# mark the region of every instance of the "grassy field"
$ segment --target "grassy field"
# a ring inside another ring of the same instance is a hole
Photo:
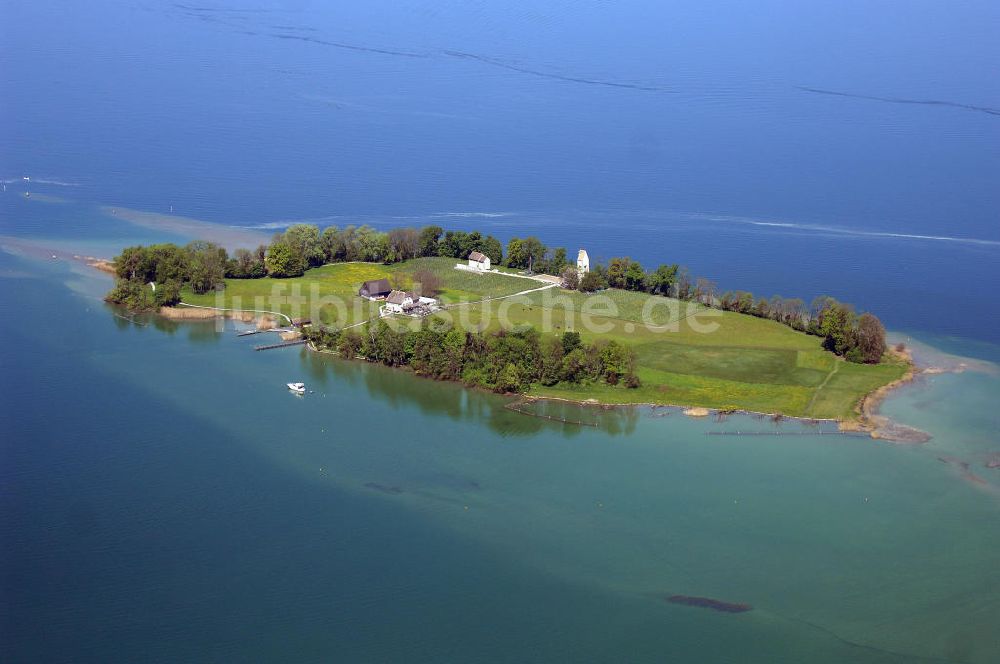
[[[583,400],[593,398],[605,403],[651,403],[740,409],[802,417],[853,419],[855,406],[865,394],[904,375],[906,366],[896,361],[876,366],[849,364],[821,348],[821,340],[771,321],[639,293],[611,290],[592,296],[556,288],[464,307],[457,303],[507,296],[543,285],[534,280],[498,275],[480,275],[454,270],[455,259],[427,258],[389,266],[370,264],[336,264],[313,269],[299,279],[228,280],[224,293],[198,296],[184,292],[184,302],[213,306],[274,310],[294,316],[305,315],[337,327],[361,322],[377,315],[378,304],[355,297],[361,281],[385,277],[405,287],[415,271],[428,268],[441,278],[441,301],[452,306],[436,315],[460,324],[484,329],[529,324],[552,336],[570,329],[578,330],[586,341],[614,338],[635,348],[642,387],[630,390],[599,384],[532,387],[532,395]],[[346,304],[325,303],[324,298]],[[296,306],[295,296],[305,301]]]
[[[408,289],[413,286],[412,274],[420,270],[429,270],[441,279],[442,288],[439,299],[446,304],[508,295],[539,286],[538,282],[529,279],[489,274],[479,275],[454,269],[455,259],[437,258],[421,258],[401,264],[387,265],[364,263],[331,264],[309,270],[302,277],[290,279],[227,279],[224,291],[197,295],[189,290],[182,291],[182,301],[189,304],[226,308],[275,311],[294,317],[309,317],[328,325],[344,326],[370,319],[378,313],[379,304],[358,298],[357,293],[362,282],[387,277],[393,285]]]
[[[712,311],[706,316],[704,307],[673,302],[673,317],[660,316],[649,326],[640,324],[643,301],[667,299],[623,291],[607,293],[618,306],[605,315],[595,314],[584,319],[581,314],[586,301],[583,295],[571,294],[572,307],[558,299],[566,293],[558,289],[490,303],[463,312],[469,321],[489,330],[502,326],[500,307],[509,323],[532,325],[551,334],[560,334],[567,329],[576,329],[587,342],[599,337],[619,340],[635,348],[642,387],[632,390],[600,384],[580,385],[534,386],[531,395],[583,400],[593,398],[605,403],[650,403],[737,409],[823,419],[854,419],[854,407],[865,394],[904,375],[906,366],[895,362],[874,366],[850,364],[821,348],[821,339],[798,332],[778,323],[729,312]],[[715,324],[713,331],[700,331],[688,322],[693,311],[701,324]]]

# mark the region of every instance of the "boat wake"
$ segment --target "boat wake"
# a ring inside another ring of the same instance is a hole
[[[744,217],[723,215],[689,215],[695,218],[711,221],[746,225],[765,228],[811,232],[819,234],[834,235],[849,237],[894,239],[949,242],[985,246],[1000,246],[1000,240],[996,240],[955,236],[931,235],[884,231],[871,231],[839,226],[764,220]]]

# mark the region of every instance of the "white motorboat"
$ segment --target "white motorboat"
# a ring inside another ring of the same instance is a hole
[[[305,384],[301,382],[297,382],[295,383],[288,383],[287,386],[289,390],[297,394],[305,394],[306,390]]]

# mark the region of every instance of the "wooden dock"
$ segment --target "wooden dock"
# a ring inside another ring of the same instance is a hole
[[[247,330],[236,333],[238,337],[253,335],[263,332],[263,330],[253,329],[251,330]]]
[[[253,349],[256,351],[260,351],[302,345],[306,343],[306,339],[299,339],[301,340],[290,341],[274,344],[257,346]]]

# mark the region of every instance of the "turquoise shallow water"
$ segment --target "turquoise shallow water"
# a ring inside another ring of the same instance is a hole
[[[924,446],[896,446],[784,423],[781,436],[714,436],[708,431],[774,431],[774,425],[743,416],[722,423],[643,409],[600,413],[601,427],[570,427],[506,411],[501,398],[297,350],[254,354],[251,342],[211,323],[132,325],[97,300],[106,278],[71,264],[4,257],[1,296],[22,322],[2,330],[4,393],[0,524],[2,587],[0,646],[4,661],[565,661],[902,662],[928,660],[992,662],[1000,651],[995,619],[1000,606],[1000,471],[981,467],[988,453],[996,451],[998,376],[973,372],[935,376],[901,391],[886,404],[886,412],[935,436]],[[666,594],[702,595],[755,606],[748,614],[726,614],[665,603]],[[283,383],[304,379],[313,391],[302,399],[286,393]],[[939,456],[964,460],[983,483],[971,481]]]

